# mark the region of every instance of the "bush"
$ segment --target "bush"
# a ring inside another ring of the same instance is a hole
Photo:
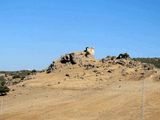
[[[6,86],[6,82],[4,78],[4,77],[1,76],[0,79],[0,95],[6,95],[7,92],[9,92],[9,88]]]
[[[0,71],[0,74],[4,74],[5,77],[10,76],[8,77],[9,79],[7,81],[7,85],[17,84],[18,83],[24,81],[22,80],[27,80],[24,78],[28,78],[29,75],[36,75],[36,74],[38,71],[34,69],[32,70],[27,70],[13,71]],[[0,80],[4,80],[4,78],[0,76]]]
[[[31,71],[32,75],[36,75],[37,71],[35,69]]]
[[[0,95],[6,95],[8,91],[9,93],[10,89],[6,86],[0,86]]]
[[[2,76],[0,76],[0,86],[4,86],[5,84],[5,78]]]
[[[143,63],[147,63],[155,65],[155,67],[160,68],[160,58],[134,58],[134,60],[139,61]]]
[[[13,79],[20,78],[21,78],[21,76],[17,74],[15,75],[13,75]]]

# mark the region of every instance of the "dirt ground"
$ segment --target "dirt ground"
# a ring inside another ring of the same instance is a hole
[[[90,76],[88,81],[87,77],[83,79],[72,80],[72,78],[68,79],[64,78],[61,73],[53,73],[48,75],[44,73],[41,73],[37,75],[36,74],[35,78],[11,87],[12,91],[6,96],[1,96],[0,99],[1,104],[0,115],[0,120],[158,120],[160,116],[160,85],[159,81],[153,81],[153,75],[151,75],[142,80],[113,80],[115,79],[104,81],[93,81],[95,76]],[[65,79],[56,81],[56,80],[61,78]]]

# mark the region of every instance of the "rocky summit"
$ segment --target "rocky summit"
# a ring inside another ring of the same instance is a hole
[[[60,73],[64,73],[65,70],[66,72],[66,74],[71,74],[78,69],[82,69],[80,70],[85,73],[82,75],[79,70],[79,72],[76,75],[78,74],[79,78],[88,79],[89,79],[85,74],[88,74],[86,73],[90,72],[91,76],[95,76],[95,79],[100,80],[98,79],[102,79],[103,81],[111,79],[111,78],[114,79],[114,78],[119,80],[120,79],[124,80],[127,78],[135,78],[132,80],[138,80],[143,79],[148,76],[157,72],[156,68],[151,64],[142,63],[138,61],[133,60],[128,53],[122,53],[117,56],[108,56],[102,59],[98,60],[93,56],[95,55],[87,51],[89,48],[89,50],[92,49],[87,47],[86,50],[82,51],[83,52],[75,52],[67,54],[66,54],[56,61],[53,61],[50,65],[46,71],[46,73],[56,73],[58,70]],[[73,76],[75,75],[71,75],[69,76]]]

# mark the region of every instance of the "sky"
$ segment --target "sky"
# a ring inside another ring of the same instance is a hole
[[[133,57],[160,57],[160,0],[0,0],[0,70],[11,70],[34,69],[46,69],[52,61],[69,52],[84,50],[87,47],[94,47],[96,52],[95,55],[97,59],[103,58],[109,55],[118,55],[119,53],[128,52]]]

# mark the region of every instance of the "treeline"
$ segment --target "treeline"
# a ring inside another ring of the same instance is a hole
[[[22,70],[20,71],[0,71],[0,74],[5,74],[6,76],[10,75],[8,76],[12,76],[13,79],[18,78],[24,79],[26,76],[35,74],[38,72],[35,70]]]
[[[146,63],[153,64],[155,67],[160,68],[160,58],[133,58],[134,60],[139,61],[143,63]]]

